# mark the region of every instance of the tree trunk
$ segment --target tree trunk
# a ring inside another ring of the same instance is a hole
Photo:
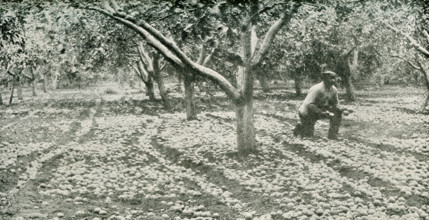
[[[18,100],[23,100],[22,86],[21,82],[17,82],[17,83],[16,87],[17,85],[17,90]]]
[[[429,92],[428,90],[427,94],[426,94],[424,99],[423,100],[422,104],[420,108],[421,108],[421,111],[424,111],[429,102]]]
[[[236,104],[237,130],[237,141],[238,151],[243,154],[247,154],[256,150],[255,131],[254,125],[253,108],[253,101],[252,99],[245,102]]]
[[[429,102],[429,82],[427,85],[427,91],[426,91],[427,93],[422,103],[421,107],[421,111],[424,111]],[[427,75],[426,78],[428,77]],[[428,80],[427,78],[426,80]]]
[[[187,120],[193,120],[197,118],[196,109],[194,98],[194,81],[193,76],[189,75],[189,73],[185,73],[183,78],[185,90],[185,94],[186,110]]]
[[[43,80],[43,92],[46,93],[47,93],[48,78],[45,74]]]
[[[422,104],[421,109],[423,111],[424,111],[429,102],[429,74],[425,71],[424,71],[425,73],[425,77],[424,75],[426,86],[427,94]]]
[[[35,98],[37,95],[37,80],[35,79],[31,82],[32,84],[32,94]]]
[[[259,82],[263,92],[267,93],[270,92],[270,88],[268,82],[267,83],[267,78],[264,76],[262,75],[258,77]]]
[[[344,76],[346,91],[346,99],[349,101],[355,101],[356,99],[354,92],[354,87],[352,81],[352,77],[357,74],[358,62],[358,55],[359,51],[357,46],[352,49],[351,54],[348,55],[347,59],[347,63],[349,70],[346,76]]]
[[[159,58],[160,60],[159,54],[155,54],[153,57],[152,62],[153,60],[153,77],[156,82],[158,85],[160,95],[163,102],[164,108],[168,110],[169,109],[171,108],[169,101],[168,94],[166,91],[161,73],[159,65]]]
[[[58,77],[57,73],[55,73],[52,80],[52,86],[54,90],[58,88],[58,82],[57,84]]]
[[[182,74],[178,74],[177,78],[178,80],[177,88],[178,92],[182,92],[183,91],[182,86],[183,77]]]
[[[429,102],[429,74],[424,67],[424,65],[418,60],[417,62],[420,68],[421,73],[422,72],[427,92],[427,94],[424,99],[421,106],[421,111],[424,111]]]
[[[131,78],[129,82],[130,88],[133,89],[135,88],[135,81],[134,77],[131,77]]]
[[[345,81],[346,95],[346,99],[349,101],[354,101],[356,100],[354,92],[354,88],[352,83],[352,79],[351,75],[346,75],[344,79]]]
[[[146,86],[146,94],[149,98],[149,100],[154,101],[156,100],[155,96],[154,89],[153,81],[150,79],[146,82],[144,82]]]
[[[294,77],[294,84],[295,88],[296,96],[301,96],[302,94],[302,77],[298,74],[297,73]]]
[[[253,107],[253,96],[255,76],[255,68],[251,68],[253,64],[251,59],[254,54],[252,50],[252,31],[253,29],[252,22],[248,22],[241,30],[241,56],[243,61],[243,65],[239,67],[237,77],[237,84],[241,97],[235,102],[236,108],[237,132],[237,145],[239,153],[243,155],[256,151],[255,130],[254,126]],[[254,4],[251,8],[252,13],[256,13],[257,9]]]
[[[0,105],[4,105],[3,104],[2,94],[0,92]]]
[[[164,108],[166,109],[170,109],[171,107],[169,100],[168,94],[165,88],[162,77],[160,77],[157,81],[158,86],[161,98],[163,102]]]
[[[12,86],[10,97],[9,101],[9,105],[11,105],[13,100],[13,96],[15,88],[15,83],[13,83]]]

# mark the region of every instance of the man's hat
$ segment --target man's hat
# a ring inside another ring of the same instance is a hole
[[[322,77],[329,76],[337,76],[337,74],[335,72],[331,71],[324,71],[323,73],[322,71],[322,75],[321,73]]]

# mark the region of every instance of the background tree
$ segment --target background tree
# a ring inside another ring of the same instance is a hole
[[[171,107],[170,103],[161,72],[165,64],[161,67],[161,58],[159,52],[154,52],[150,55],[145,49],[141,42],[138,46],[139,59],[137,62],[136,72],[138,71],[140,78],[145,82],[148,92],[148,94],[151,100],[154,100],[155,98],[153,90],[153,80],[157,83],[160,95],[165,109],[170,109]]]
[[[336,17],[336,11],[332,6],[323,4],[314,4],[312,5],[304,5],[296,16],[292,19],[291,24],[287,30],[284,30],[281,34],[284,40],[279,42],[279,48],[282,48],[284,54],[283,59],[285,76],[294,80],[295,84],[295,90],[297,95],[301,95],[302,91],[302,82],[307,77],[313,80],[320,80],[320,74],[324,68],[328,68],[333,69],[334,64],[337,63],[335,52],[337,47],[330,39],[333,35],[334,29],[337,24]]]
[[[134,70],[137,75],[140,79],[145,84],[146,90],[146,94],[149,98],[149,99],[153,101],[156,99],[155,97],[153,81],[153,76],[145,69],[144,65],[141,60],[137,60],[135,65],[133,65]]]
[[[385,10],[384,17],[380,17],[376,20],[381,25],[396,34],[395,39],[401,39],[392,49],[391,47],[389,52],[394,52],[393,57],[398,57],[407,62],[412,67],[420,72],[424,83],[427,94],[422,102],[421,108],[422,112],[427,106],[429,97],[429,85],[428,87],[429,76],[426,67],[429,57],[429,53],[428,49],[429,43],[428,25],[429,15],[427,14],[429,6],[422,2],[407,1],[403,2],[398,2],[392,5],[383,5],[377,10]],[[409,48],[413,48],[415,50],[410,52]],[[414,64],[412,60],[416,60]]]
[[[131,10],[131,15],[134,15],[137,20],[151,20],[153,25],[160,30],[166,33],[174,39],[177,44],[181,48],[194,59],[197,59],[199,64],[207,63],[210,59],[216,44],[216,31],[219,23],[216,19],[219,15],[218,9],[211,2],[201,3],[194,1],[178,1],[173,3],[168,1],[160,1],[142,5],[128,5],[127,10]],[[175,69],[181,76],[185,90],[184,94],[186,107],[187,119],[191,120],[196,118],[197,111],[195,108],[195,89],[194,91],[196,77],[187,70],[170,62]],[[136,14],[136,11],[145,11],[145,13]]]
[[[130,32],[126,29],[109,20],[102,19],[101,15],[72,7],[68,4],[60,3],[51,3],[47,2],[42,4],[43,10],[40,22],[42,23],[44,32],[48,34],[50,41],[47,41],[53,49],[47,53],[47,61],[45,65],[49,67],[50,71],[48,73],[56,85],[55,79],[69,80],[61,83],[64,86],[74,86],[78,87],[87,86],[95,83],[100,79],[105,79],[118,74],[119,70],[124,69],[128,64],[131,58],[129,54],[133,52],[133,42],[128,40]]]
[[[24,10],[21,10],[21,6],[13,3],[0,7],[0,26],[1,30],[0,35],[0,61],[4,71],[2,75],[2,83],[12,84],[11,96],[8,103],[12,103],[13,93],[14,89],[17,88],[18,94],[18,98],[22,100],[22,90],[21,86],[22,78],[21,73],[24,67],[26,56],[24,52],[25,48],[25,42],[23,25],[24,23]]]

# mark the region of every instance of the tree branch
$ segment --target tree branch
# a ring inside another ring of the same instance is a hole
[[[297,11],[300,6],[301,5],[296,5],[298,6],[291,6],[293,7],[291,11],[288,15],[284,15],[284,14],[272,25],[266,34],[262,42],[259,50],[254,54],[252,59],[251,64],[253,67],[258,65],[261,61],[262,59],[268,52],[272,41],[275,36],[285,24],[289,22],[292,17]]]
[[[142,79],[141,73],[140,72],[137,66],[138,64],[134,65],[131,65],[134,70],[134,71],[138,77]]]
[[[23,72],[20,74],[27,78],[31,80],[34,80],[34,77],[28,75]]]
[[[160,70],[162,70],[166,67],[166,63],[164,62],[163,61],[161,67],[160,65]]]
[[[403,32],[388,24],[384,23],[383,23],[387,28],[403,36],[410,42],[411,46],[412,46],[421,53],[427,57],[429,57],[429,51],[427,50],[419,44],[418,43],[417,41],[408,34]]]
[[[225,55],[225,59],[230,62],[240,66],[244,65],[243,64],[243,60],[240,55],[237,54],[232,52],[226,51],[224,51]]]
[[[217,48],[213,48],[209,55],[205,58],[202,64],[204,66],[208,65],[207,64],[211,59],[214,53]]]
[[[348,67],[350,70],[352,67],[351,58],[348,54],[348,56],[346,56],[346,59]]]
[[[357,46],[358,45],[353,46],[348,52],[344,51],[343,50],[341,54],[346,57],[349,57],[350,55]],[[377,53],[379,52],[377,51],[376,51]]]
[[[421,70],[420,67],[419,67],[415,64],[414,64],[410,61],[403,58],[397,55],[391,55],[391,57],[397,58],[402,60],[402,61],[406,62],[412,67],[417,70]]]
[[[154,68],[152,62],[152,60],[144,48],[142,43],[140,43],[138,47],[139,55],[141,61],[145,66],[145,67],[148,72],[153,72]],[[147,65],[144,60],[144,59],[146,59]]]
[[[7,72],[7,73],[12,76],[15,77],[17,75],[13,73],[9,70]]]
[[[137,67],[140,73],[142,80],[145,82],[149,81],[149,76],[150,78],[149,71],[148,73],[144,66],[142,62],[140,61],[137,62]]]
[[[206,66],[207,64],[211,59],[216,50],[218,49],[219,45],[219,41],[215,41],[215,45],[214,46],[205,58],[202,63],[203,66]]]
[[[103,8],[109,12],[111,13],[115,13],[115,10],[112,8],[107,0],[103,0],[102,3]]]
[[[201,65],[204,62],[206,55],[207,52],[205,43],[204,42],[201,46],[200,53],[197,63]]]
[[[277,5],[283,4],[282,3],[276,2],[276,3],[271,4],[273,5],[267,5],[258,11],[258,12],[251,15],[250,19],[253,19],[265,12],[266,12],[272,9]]]
[[[146,31],[167,48],[176,56],[186,65],[189,65],[194,62],[192,62],[189,57],[186,56],[174,42],[166,38],[161,32],[154,28],[145,21],[141,20],[138,25],[143,29]]]
[[[89,7],[88,10],[93,10],[101,13],[108,16],[121,23],[127,26],[135,31],[146,40],[151,43],[152,48],[153,47],[162,54],[173,62],[180,66],[184,66],[184,65],[180,59],[176,56],[163,44],[155,38],[147,31],[144,28],[140,27],[132,22],[122,18],[114,15],[108,11],[98,8],[93,7]]]
[[[425,37],[426,37],[427,43],[429,43],[429,35],[427,31],[425,30],[422,31],[422,32]]]
[[[5,73],[6,73],[14,77],[15,77],[15,74],[10,71],[10,70],[14,65],[15,64],[10,65],[8,62],[6,69]]]
[[[123,11],[122,8],[121,9],[115,0],[110,0],[110,2],[112,6],[112,7],[116,13],[117,12]]]
[[[165,57],[172,62],[180,67],[187,67],[195,71],[192,71],[193,74],[201,75],[211,80],[220,86],[224,91],[231,99],[235,100],[239,98],[239,93],[231,83],[224,77],[215,71],[200,65],[190,60],[173,42],[169,40],[164,36],[157,30],[152,27],[144,21],[140,21],[140,26],[130,21],[114,15],[105,10],[93,7],[89,7],[88,10],[93,10],[101,13],[108,16],[121,23],[127,26],[135,31],[151,44],[158,51]]]

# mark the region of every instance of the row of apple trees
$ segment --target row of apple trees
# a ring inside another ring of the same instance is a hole
[[[23,4],[11,2],[0,3],[0,103],[3,104],[4,94],[8,93],[8,102],[12,104],[12,98],[17,95],[18,99],[23,99],[22,86],[31,86],[32,96],[37,96],[37,88],[41,88],[46,93],[50,89],[54,90],[60,87],[80,88],[92,85],[102,80],[117,78],[121,67],[127,66],[129,61],[126,57],[132,52],[128,49],[131,42],[127,40],[131,35],[120,26],[115,26],[115,22],[105,19],[101,15],[75,8],[64,2],[31,1]]]

